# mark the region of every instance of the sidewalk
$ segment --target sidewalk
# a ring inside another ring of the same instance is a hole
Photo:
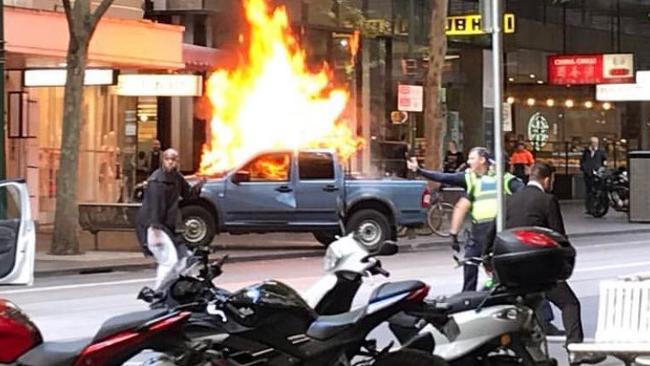
[[[51,238],[51,230],[41,230],[37,237],[36,276],[40,277],[61,274],[79,274],[105,272],[117,270],[134,270],[154,267],[153,262],[150,258],[144,258],[139,250],[134,233],[110,232],[100,233],[100,251],[93,251],[93,236],[85,232],[79,236],[84,254],[75,256],[48,256],[47,251]],[[221,235],[214,240],[219,250],[217,255],[230,255],[230,262],[265,260],[319,256],[323,255],[323,247],[313,239],[312,234],[273,233],[275,234]],[[561,204],[566,227],[569,237],[582,237],[606,235],[641,233],[650,233],[650,224],[642,224],[628,223],[626,213],[611,212],[603,218],[594,218],[584,214],[584,207],[582,201],[568,201]],[[448,239],[431,236],[419,236],[413,239],[400,239],[401,251],[407,251],[425,248],[433,248],[448,242]]]

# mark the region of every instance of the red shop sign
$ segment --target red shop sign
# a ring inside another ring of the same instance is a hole
[[[549,84],[561,85],[590,84],[631,83],[635,83],[634,58],[634,54],[587,54],[585,55],[558,55],[548,56],[547,62],[548,72],[548,80]]]

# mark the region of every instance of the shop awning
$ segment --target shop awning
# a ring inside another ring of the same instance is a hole
[[[206,47],[198,46],[190,44],[183,44],[183,60],[187,69],[197,71],[210,71],[222,65],[227,62],[231,56],[229,52],[222,50]]]
[[[184,68],[182,39],[184,27],[150,22],[143,20],[133,20],[104,17],[100,22],[91,42],[89,52],[89,66],[98,65],[120,67],[131,67],[150,70],[178,70]],[[10,58],[14,55],[22,61],[24,67],[37,67],[54,59],[64,63],[67,50],[69,36],[66,17],[63,13],[5,6],[4,10],[6,50]]]

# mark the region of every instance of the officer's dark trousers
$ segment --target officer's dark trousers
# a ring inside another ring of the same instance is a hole
[[[491,222],[485,222],[483,223],[473,223],[472,225],[471,236],[465,246],[465,258],[480,257],[482,255],[487,243],[486,242],[487,237],[493,223]],[[464,265],[464,279],[462,291],[476,291],[477,287],[479,269],[477,265]]]
[[[581,343],[583,340],[583,329],[581,321],[581,309],[579,301],[577,297],[569,285],[565,282],[561,282],[555,287],[547,292],[546,295],[547,299],[561,310],[563,324],[567,334],[567,344],[574,343]]]

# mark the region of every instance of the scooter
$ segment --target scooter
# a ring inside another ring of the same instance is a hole
[[[197,365],[201,364],[192,354],[192,347],[183,336],[182,327],[190,316],[190,312],[157,310],[141,311],[113,317],[106,321],[92,338],[61,342],[44,342],[37,326],[15,305],[7,300],[0,299],[0,365],[23,366],[118,366],[145,349],[152,349],[170,352],[177,355],[176,365]]]
[[[548,357],[545,337],[538,323],[533,310],[542,298],[540,294],[513,293],[498,287],[489,292],[469,292],[425,301],[428,318],[424,322],[421,316],[403,313],[389,319],[389,328],[402,344],[413,341],[416,336],[424,334],[432,334],[436,343],[417,342],[418,348],[441,357],[453,365],[484,360],[502,362],[522,360],[525,365],[552,365],[555,361]],[[308,291],[306,298],[308,303],[322,314],[339,313],[349,308],[364,279],[377,275],[388,276],[388,272],[381,268],[381,263],[372,256],[351,234],[341,238],[331,244],[326,253],[324,263],[326,275]],[[434,320],[437,315],[440,320],[437,324]],[[444,317],[451,317],[452,321],[448,321]]]

